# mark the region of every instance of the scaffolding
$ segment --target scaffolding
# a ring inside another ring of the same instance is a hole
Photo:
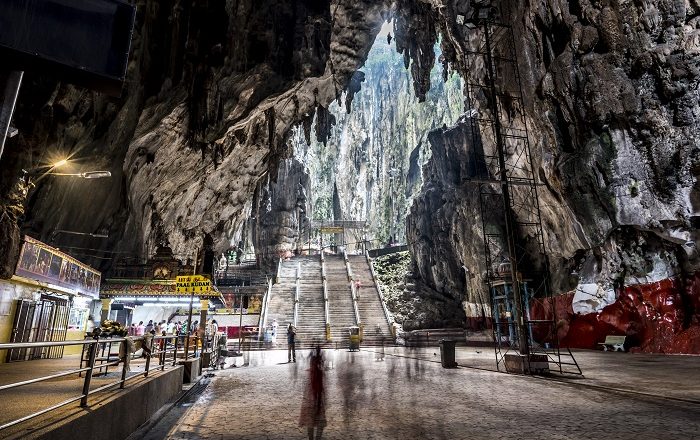
[[[490,292],[496,362],[499,371],[530,373],[544,373],[554,369],[562,374],[582,374],[569,348],[560,348],[554,302],[550,286],[550,275],[538,195],[538,181],[531,154],[521,81],[516,57],[514,33],[509,20],[487,1],[473,0],[469,16],[460,18],[465,28],[470,50],[465,52],[467,70],[484,73],[466,83],[468,109],[466,115],[472,138],[472,168],[468,183],[478,186],[486,272],[485,281]],[[531,315],[531,305],[535,300],[550,305],[549,312],[535,320]]]

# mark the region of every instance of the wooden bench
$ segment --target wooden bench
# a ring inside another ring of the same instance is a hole
[[[604,343],[598,343],[603,346],[603,351],[618,351],[625,352],[624,346],[625,340],[626,340],[626,336],[607,335]]]

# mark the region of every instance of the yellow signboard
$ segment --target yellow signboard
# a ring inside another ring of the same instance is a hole
[[[343,227],[322,227],[319,232],[329,234],[341,233],[345,232]]]
[[[211,292],[211,281],[203,276],[199,275],[193,275],[189,276],[176,276],[176,293],[207,293]]]

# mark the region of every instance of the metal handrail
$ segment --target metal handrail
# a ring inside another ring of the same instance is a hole
[[[299,263],[297,264],[296,279],[295,291],[294,306],[294,314],[293,318],[294,322],[294,326],[297,327],[298,323],[298,310],[299,306],[300,286],[301,268],[301,264]]]
[[[367,262],[370,268],[370,272],[374,283],[376,287],[380,302],[384,311],[384,313],[388,323],[393,337],[396,337],[395,331],[395,327],[393,324],[394,320],[389,311],[384,300],[382,292],[378,281],[376,275],[372,262],[372,260],[369,255],[369,253],[366,249],[365,255]]]
[[[326,272],[325,267],[325,257],[322,249],[320,253],[321,267],[321,271],[322,285],[324,304],[324,309],[326,333],[326,340],[330,340],[330,329],[331,323],[329,309],[329,304],[328,289]]]
[[[266,328],[266,324],[268,317],[268,309],[272,288],[273,283],[271,278],[268,278],[268,287],[265,295],[263,299],[261,320],[260,318],[258,337],[260,339],[265,328]]]
[[[343,256],[345,263],[349,281],[355,316],[357,326],[361,326],[361,322],[358,304],[358,300],[355,285],[354,278],[351,271],[349,259],[346,252],[343,250]]]
[[[361,326],[361,323],[359,309],[354,282],[350,280],[350,287],[353,304],[354,312],[357,326]]]
[[[278,263],[277,272],[275,278],[275,284],[279,282],[279,279],[281,275],[282,265],[282,258],[279,258]]]
[[[85,351],[81,357],[81,368],[55,374],[7,384],[0,386],[0,391],[7,390],[75,374],[85,373],[81,394],[36,412],[0,425],[0,431],[57,409],[79,400],[82,407],[88,407],[88,396],[118,385],[123,389],[126,381],[136,377],[141,377],[140,373],[127,377],[127,363],[124,357],[111,362],[111,343],[127,344],[127,337],[96,339],[62,341],[4,343],[0,344],[0,350],[5,350],[78,345],[87,346],[87,366],[82,367]],[[146,378],[151,368],[151,358],[155,357],[159,358],[158,365],[162,372],[165,368],[168,351],[173,353],[173,366],[177,365],[177,355],[180,336],[176,335],[156,336],[151,338],[143,374]],[[123,363],[122,371],[120,379],[91,390],[90,383],[94,372],[119,364]],[[107,357],[107,362],[96,364],[98,345],[110,343],[110,350]],[[195,349],[192,354],[192,358],[197,356],[198,337],[195,336]],[[130,339],[134,341],[145,341],[143,336]],[[172,348],[168,348],[167,340],[173,340]],[[131,359],[133,355],[126,352],[125,346],[125,356]],[[158,345],[154,343],[161,341]]]

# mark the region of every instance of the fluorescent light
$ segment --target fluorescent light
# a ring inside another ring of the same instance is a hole
[[[79,173],[79,176],[85,179],[93,179],[100,178],[111,177],[111,172],[109,171],[91,171],[87,172]]]
[[[175,303],[155,302],[148,302],[150,303],[145,303],[141,306],[146,307],[181,307],[182,305],[183,304]]]

